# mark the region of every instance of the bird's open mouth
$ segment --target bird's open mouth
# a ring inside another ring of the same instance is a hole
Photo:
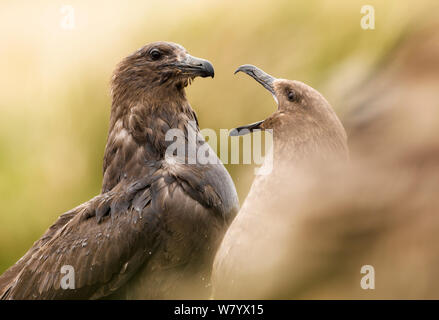
[[[253,78],[258,82],[272,94],[277,104],[278,102],[276,95],[274,87],[274,83],[276,79],[255,66],[251,65],[241,65],[234,73],[242,72],[247,74]],[[235,128],[229,132],[229,136],[241,136],[256,130],[264,130],[263,126],[264,120],[260,121],[246,125]]]

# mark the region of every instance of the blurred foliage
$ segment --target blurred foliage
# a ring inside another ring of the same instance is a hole
[[[151,41],[164,40],[180,43],[192,54],[209,60],[215,65],[215,80],[199,79],[187,90],[192,107],[196,110],[202,128],[229,128],[263,119],[273,112],[275,105],[270,95],[247,77],[233,76],[233,72],[240,64],[251,63],[278,77],[301,80],[317,88],[332,102],[335,109],[341,92],[373,69],[409,30],[426,19],[433,12],[437,12],[437,0],[420,0],[415,3],[407,1],[367,1],[376,8],[376,30],[364,31],[360,27],[362,1],[350,1],[232,0],[129,1],[71,1],[76,16],[76,29],[66,31],[60,27],[62,1],[47,1],[29,2],[5,0],[0,3],[0,67],[2,71],[0,97],[0,273],[22,256],[60,214],[88,200],[100,192],[102,157],[107,135],[110,106],[109,80],[116,63],[136,49]],[[241,201],[244,199],[252,180],[253,167],[249,165],[227,165],[236,185]],[[343,87],[331,85],[331,79],[346,77]]]

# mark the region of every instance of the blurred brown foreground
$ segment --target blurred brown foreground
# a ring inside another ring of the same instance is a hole
[[[240,271],[232,276],[236,284],[233,292],[217,291],[214,298],[247,298],[268,299],[321,298],[374,299],[391,298],[402,299],[439,298],[439,24],[435,24],[414,31],[407,35],[361,84],[339,101],[343,102],[341,119],[348,133],[351,156],[350,166],[341,168],[330,164],[324,170],[303,173],[291,179],[285,178],[281,189],[266,191],[271,196],[261,202],[259,210],[248,227],[254,234],[252,243],[235,243],[241,254],[235,263],[241,266]]]

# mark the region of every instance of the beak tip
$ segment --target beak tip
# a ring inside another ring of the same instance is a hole
[[[204,70],[206,76],[209,77],[214,78],[215,73],[214,70],[213,66],[210,62],[206,61],[203,66]]]
[[[180,67],[184,72],[189,73],[194,76],[194,77],[199,76],[203,78],[209,77],[214,78],[214,74],[215,74],[213,65],[210,61],[200,58],[194,57],[188,54],[187,55],[185,60]]]
[[[236,73],[241,72],[247,73],[253,69],[256,68],[255,66],[248,64],[247,64],[239,66],[235,71],[234,74],[238,74]]]
[[[253,65],[247,64],[243,65],[241,65],[235,72],[235,74],[239,72],[242,72],[248,75],[264,86],[264,87],[274,95],[275,95],[273,84],[276,79],[270,75],[264,72],[264,71]]]

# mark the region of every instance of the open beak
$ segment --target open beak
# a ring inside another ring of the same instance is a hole
[[[275,93],[274,86],[274,82],[276,79],[255,66],[246,64],[248,65],[243,65],[238,68],[234,73],[242,72],[247,74],[253,78],[258,82],[271,93],[276,101],[277,103],[277,99]],[[238,127],[230,131],[229,136],[241,136],[256,130],[264,130],[264,120]]]
[[[181,70],[183,75],[190,77],[194,77],[198,76],[205,77],[210,77],[214,78],[214,69],[212,64],[207,60],[191,56],[188,53],[182,61],[178,63],[177,67]]]
[[[255,66],[246,64],[248,65],[243,65],[238,68],[235,72],[235,74],[239,72],[241,72],[245,73],[253,78],[258,82],[271,93],[275,98],[274,84],[275,78]]]

